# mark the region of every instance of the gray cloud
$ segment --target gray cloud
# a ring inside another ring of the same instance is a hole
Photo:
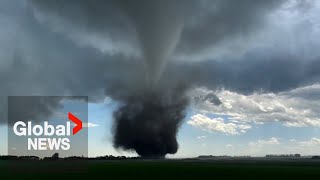
[[[191,18],[191,21],[186,24],[186,28],[184,29],[178,49],[184,54],[200,53],[215,45],[217,45],[223,41],[227,41],[239,36],[247,36],[252,33],[261,28],[265,25],[266,21],[265,19],[267,14],[271,12],[275,7],[279,7],[284,1],[273,0],[269,1],[257,1],[247,0],[235,2],[231,0],[220,0],[216,1],[201,1],[196,8],[195,13]]]
[[[2,7],[12,7],[12,11],[6,10],[1,11],[1,22],[6,22],[6,30],[1,30],[1,39],[8,40],[3,42],[1,54],[5,60],[2,61],[0,81],[5,85],[1,93],[5,95],[18,94],[67,94],[95,94],[106,89],[112,91],[113,87],[125,85],[126,89],[139,89],[142,84],[132,87],[133,81],[143,78],[143,68],[139,57],[123,55],[117,53],[106,52],[96,47],[85,46],[79,42],[87,38],[86,36],[105,33],[113,37],[112,43],[119,41],[126,41],[126,45],[134,42],[136,37],[131,18],[126,18],[126,14],[116,8],[115,2],[109,1],[100,2],[90,1],[78,1],[77,6],[72,2],[59,1],[41,2],[35,1],[37,11],[32,11],[33,3],[19,3],[5,0]],[[318,80],[319,59],[304,61],[301,56],[289,55],[285,52],[276,52],[273,47],[268,49],[253,49],[243,57],[232,59],[215,60],[199,63],[182,63],[175,66],[169,66],[167,71],[172,71],[170,75],[176,74],[182,78],[172,77],[173,81],[177,78],[180,82],[195,77],[196,84],[215,87],[220,84],[227,88],[243,91],[250,91],[250,86],[252,90],[266,89],[273,91],[280,91],[287,88],[292,88],[309,81],[314,82]],[[269,3],[262,1],[245,9],[251,1],[229,4],[225,1],[215,1],[219,6],[212,8],[205,3],[211,3],[206,1],[196,3],[191,1],[190,4],[196,4],[193,8],[207,8],[200,13],[213,16],[218,14],[226,18],[221,18],[221,23],[229,24],[233,26],[240,24],[245,25],[250,24],[252,31],[260,26],[250,21],[243,21],[239,18],[256,17],[263,17],[263,14],[267,14],[271,7],[275,6],[279,3],[273,1]],[[213,44],[217,41],[210,40],[214,31],[208,30],[208,35],[200,31],[207,26],[214,26],[214,20],[209,24],[201,21],[212,19],[191,14],[196,12],[191,11],[189,16],[200,19],[196,23],[204,23],[198,29],[199,33],[190,29],[195,35],[204,36],[203,38],[194,38],[194,41],[185,40],[189,46],[197,45],[196,41],[203,39]],[[70,41],[69,36],[73,33],[83,37],[73,37],[74,42]],[[240,12],[220,10],[220,6],[229,9],[235,9]],[[181,36],[180,44],[184,44],[184,39],[193,36]],[[229,36],[226,31],[226,39],[231,39],[235,36]],[[39,15],[40,8],[47,11]],[[182,31],[189,31],[187,24]],[[122,14],[118,16],[110,16],[114,13]],[[259,24],[264,23],[262,19],[257,20]],[[62,33],[57,28],[65,28]],[[119,47],[123,52],[128,49]],[[106,43],[111,41],[106,36]],[[55,22],[54,18],[62,20]],[[243,7],[237,10],[236,6]],[[229,22],[228,18],[235,19]],[[224,40],[224,36],[218,36]],[[186,76],[192,73],[192,77]],[[100,41],[104,40],[102,35]],[[59,86],[53,84],[64,84]],[[190,23],[194,20],[190,18]]]
[[[48,120],[47,118],[53,115],[56,110],[62,108],[62,105],[59,103],[62,99],[62,97],[48,97],[24,96],[26,97],[20,96],[13,96],[8,98],[8,121],[9,125],[14,125],[10,123],[21,121],[32,121],[37,122],[41,121]]]
[[[175,50],[184,54],[194,54],[200,53],[217,44],[222,41],[226,41],[239,36],[247,36],[264,26],[266,15],[271,12],[275,7],[279,7],[283,2],[278,0],[266,1],[256,1],[248,0],[236,2],[227,0],[206,1],[208,0],[194,1],[190,0],[186,1],[176,0],[172,1],[148,1],[142,0],[138,2],[124,1],[89,1],[82,0],[74,2],[72,1],[65,2],[60,0],[48,2],[36,0],[32,0],[32,4],[35,8],[38,19],[52,27],[56,31],[64,33],[76,42],[82,44],[89,39],[95,40],[92,34],[96,35],[101,38],[114,42],[118,52],[126,54],[135,46],[139,47],[136,53],[141,55],[146,69],[147,79],[159,79],[160,76],[171,53]],[[101,44],[96,41],[94,46]],[[121,43],[124,46],[116,46]],[[105,47],[97,47],[102,49]]]
[[[10,96],[7,101],[8,113],[8,124],[12,126],[14,122],[21,121],[28,122],[26,121],[40,122],[46,120],[50,117],[54,115],[57,111],[63,108],[62,101],[65,100],[75,100],[87,102],[89,100],[85,97],[75,96],[68,96],[70,97],[64,96]]]
[[[185,63],[176,65],[176,69],[172,67],[172,71],[177,74],[176,77],[181,79],[181,81],[188,81],[195,86],[204,86],[213,89],[223,88],[247,94],[258,91],[275,92],[285,91],[291,89],[301,86],[308,85],[320,82],[320,57],[312,60],[302,60],[298,57],[293,56],[289,56],[285,53],[274,54],[269,51],[261,52],[255,50],[253,53],[249,53],[242,57],[237,59],[232,59],[220,61],[208,60],[208,61],[192,63]],[[186,75],[191,75],[186,78]]]
[[[133,47],[137,42],[135,31],[130,18],[126,18],[126,14],[117,9],[118,4],[110,1],[98,2],[79,1],[75,7],[73,2],[58,1],[42,2],[35,1],[36,12],[29,8],[35,4],[27,2],[29,9],[12,2],[8,2],[3,4],[15,4],[20,7],[23,11],[3,12],[5,18],[10,19],[8,29],[15,29],[14,35],[2,33],[3,37],[14,38],[20,43],[6,45],[7,51],[0,54],[6,55],[6,61],[0,76],[5,85],[2,95],[21,95],[40,94],[59,95],[63,94],[88,95],[95,95],[105,92],[109,95],[115,93],[115,97],[120,97],[131,91],[138,92],[143,88],[143,68],[140,57],[123,55],[115,52],[104,51],[94,46],[84,45],[80,42],[89,36],[98,34],[101,42],[105,36],[107,42],[113,41],[116,47],[117,41],[123,41]],[[195,80],[190,84],[197,84],[212,87],[212,88],[222,86],[241,91],[265,89],[278,91],[287,88],[297,86],[305,81],[311,81],[310,77],[317,81],[318,61],[304,63],[296,57],[287,57],[281,54],[266,53],[264,49],[244,57],[242,61],[235,60],[211,61],[199,63],[178,65],[177,67],[169,66],[172,70],[171,76],[172,82],[163,82],[158,84],[166,85],[189,80],[190,78]],[[263,24],[262,15],[268,12],[269,8],[275,6],[275,2],[266,3],[261,1],[253,6],[254,10],[245,9],[250,1],[238,3],[230,3],[229,7],[225,1],[214,2],[228,9],[234,9],[238,6],[242,7],[236,12],[229,14],[227,10],[214,9],[202,4],[211,2],[204,1],[200,3],[190,2],[196,8],[207,8],[208,14],[204,9],[201,13],[207,15],[203,18],[192,14],[196,12],[190,11],[190,17],[199,18],[198,23],[212,18],[205,18],[210,15],[221,14],[221,23],[239,26],[239,23],[246,25],[254,30],[258,25],[252,22],[258,21]],[[200,45],[203,38],[194,38],[194,41],[184,40],[193,37],[182,35],[179,44],[190,44],[186,46]],[[190,30],[187,22],[182,34],[188,31],[200,36],[207,36],[201,30],[206,28],[198,28],[199,32]],[[208,30],[207,40],[208,46],[217,42],[209,39],[215,37],[214,31]],[[247,16],[259,18],[254,21],[243,21],[237,18],[247,18]],[[293,72],[290,68],[280,69],[281,66],[291,67],[300,70]],[[203,22],[203,27],[214,25],[214,20],[210,23]],[[24,14],[25,16],[16,16],[12,17],[12,14]],[[225,32],[226,39],[232,38]],[[71,38],[74,42],[69,40],[71,34],[76,34]],[[119,47],[123,53],[127,49]],[[193,75],[190,77],[186,77],[188,73]],[[238,28],[229,28],[235,31]],[[218,35],[222,40],[224,36]],[[262,8],[264,13],[259,13]],[[204,42],[201,46],[207,46]],[[190,18],[190,23],[194,20]],[[108,37],[113,37],[112,41]],[[61,30],[57,28],[66,28]],[[117,88],[122,86],[126,88]],[[114,12],[115,16],[111,16]],[[279,77],[283,78],[283,82]]]

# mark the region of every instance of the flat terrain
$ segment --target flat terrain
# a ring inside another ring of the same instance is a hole
[[[203,179],[294,179],[320,178],[320,160],[266,160],[257,159],[243,160],[230,160],[130,160],[108,161],[55,161],[18,161],[12,162],[4,161],[0,161],[0,175],[1,179],[55,179],[63,178],[76,179],[91,179],[96,176],[105,179],[153,179],[194,179],[198,180]]]

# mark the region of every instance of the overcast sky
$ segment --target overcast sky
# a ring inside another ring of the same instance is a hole
[[[177,154],[169,157],[188,157],[202,154],[223,155],[248,155],[259,156],[269,153],[288,153],[317,154],[320,150],[320,0],[256,1],[246,0],[240,1],[176,1],[176,4],[169,1],[157,4],[154,15],[157,19],[151,19],[135,12],[135,8],[139,9],[145,2],[130,3],[123,8],[113,1],[57,1],[43,2],[35,0],[0,0],[0,95],[2,96],[0,106],[0,154],[7,153],[6,132],[6,96],[25,95],[78,95],[89,96],[89,121],[94,127],[89,127],[89,156],[111,154],[135,155],[136,154],[114,149],[112,145],[112,112],[117,109],[119,101],[144,87],[141,78],[145,62],[159,81],[158,89],[169,89],[176,84],[184,83],[188,86],[186,94],[190,100],[185,117],[178,134],[179,149]],[[143,57],[161,56],[165,61],[142,62]]]

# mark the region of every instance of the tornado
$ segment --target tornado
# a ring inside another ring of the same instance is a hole
[[[137,34],[137,38],[141,47],[143,62],[145,70],[145,78],[147,87],[151,88],[156,85],[171,54],[173,52],[179,41],[183,26],[187,5],[180,0],[165,0],[161,1],[153,0],[142,0],[138,3],[131,1],[119,1],[118,4],[121,9],[125,12],[135,25],[135,29]]]
[[[170,0],[158,1],[142,0],[140,5],[130,1],[120,1],[119,5],[127,14],[135,25],[143,56],[143,62],[145,73],[145,88],[140,91],[137,95],[132,95],[125,99],[119,109],[114,112],[114,126],[113,130],[114,138],[114,147],[129,150],[134,150],[141,156],[147,158],[162,158],[168,153],[173,154],[177,152],[178,148],[178,144],[176,137],[181,122],[185,115],[184,111],[188,101],[183,91],[177,93],[175,87],[172,88],[173,93],[165,93],[160,90],[158,82],[169,58],[171,54],[174,50],[179,40],[183,25],[184,14],[183,13],[185,9],[184,4],[178,0]]]
[[[115,122],[114,127],[114,145],[116,148],[120,148],[128,150],[134,150],[141,156],[145,158],[164,158],[166,154],[173,154],[177,152],[178,148],[178,144],[176,137],[183,118],[185,117],[185,109],[188,103],[186,96],[180,95],[173,98],[174,95],[157,94],[149,92],[149,94],[133,97],[132,99],[128,100],[117,110],[114,113]],[[171,100],[166,98],[172,98]]]

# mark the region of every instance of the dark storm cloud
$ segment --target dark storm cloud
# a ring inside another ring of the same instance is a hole
[[[135,22],[142,19],[138,24],[146,23],[146,29],[150,28],[151,20],[143,20],[148,17],[138,18],[143,15],[130,15],[130,11],[134,11],[140,3],[111,1],[34,1],[22,3],[11,1],[5,1],[2,7],[11,7],[12,11],[2,8],[2,18],[12,21],[7,28],[12,28],[12,33],[2,32],[3,36],[7,35],[12,38],[11,44],[4,44],[0,46],[10,49],[0,54],[9,54],[2,63],[0,80],[4,85],[0,92],[5,95],[35,95],[40,94],[59,95],[63,94],[78,95],[91,95],[103,92],[119,97],[133,91],[138,91],[143,86],[143,82],[138,82],[144,77],[140,58],[117,54],[112,54],[82,45],[78,42],[72,42],[64,33],[72,33],[77,31],[84,31],[84,36],[88,34],[111,34],[115,41],[137,41],[136,29]],[[186,69],[178,67],[172,71],[185,77],[178,80],[185,81],[194,76],[209,86],[218,84],[238,90],[245,89],[263,89],[278,90],[285,89],[286,83],[290,83],[291,79],[296,80],[295,76],[299,77],[299,63],[310,72],[304,72],[305,79],[309,80],[308,75],[316,78],[318,70],[317,61],[304,63],[295,57],[284,56],[258,52],[254,52],[254,57],[247,56],[240,61],[221,60],[186,64]],[[239,2],[219,1],[182,1],[190,12],[183,20],[185,24],[182,33],[178,46],[178,50],[188,46],[195,51],[202,46],[208,47],[219,41],[215,39],[231,39],[230,33],[241,35],[255,30],[262,26],[264,17],[274,6],[279,5],[280,1],[258,1],[254,3],[248,0]],[[56,17],[69,23],[69,27],[76,27],[68,32],[58,32],[58,27],[53,28],[50,19]],[[276,78],[281,71],[286,76],[282,76],[284,83],[276,83]],[[280,65],[291,67],[298,69],[294,74],[288,67],[280,71]],[[34,16],[32,8],[36,8],[35,12],[43,11],[43,16],[39,15]],[[179,1],[175,1],[172,8],[176,8],[180,10]],[[219,27],[224,27],[220,34],[215,33]],[[193,70],[194,74],[178,73]],[[170,78],[173,82],[178,79],[174,76]],[[130,6],[129,10],[124,10],[123,6]],[[241,80],[248,79],[243,86]],[[163,85],[174,83],[164,81]],[[159,11],[153,16],[161,16]],[[280,64],[273,67],[274,62]],[[266,75],[267,67],[270,74]],[[239,82],[232,80],[239,78]],[[294,82],[291,86],[298,85]],[[307,68],[305,64],[310,64]],[[122,86],[126,88],[117,88]]]
[[[90,1],[82,0],[66,2],[62,0],[50,1],[32,0],[36,10],[45,21],[59,21],[68,27],[72,27],[90,33],[97,33],[105,37],[111,37],[112,42],[123,41],[132,46],[140,45],[140,51],[144,60],[146,74],[147,80],[154,81],[158,80],[169,57],[168,57],[177,47],[177,51],[187,54],[199,53],[215,45],[223,40],[227,40],[236,36],[243,36],[251,33],[263,26],[265,15],[277,6],[281,5],[283,1],[278,0],[262,1],[245,0],[235,2],[231,0],[220,0],[212,1],[202,0],[198,1],[190,0],[167,0],[161,1],[153,0],[127,1],[129,0]],[[62,28],[55,28],[69,35],[71,32]],[[50,25],[57,25],[55,22]],[[82,41],[78,39],[74,41]]]
[[[181,41],[179,44],[178,51],[184,54],[202,53],[209,48],[222,42],[223,41],[227,41],[238,36],[247,36],[264,26],[266,16],[275,8],[280,6],[285,1],[279,0],[262,1],[246,0],[237,1],[229,0],[223,0],[213,1],[207,0],[209,1],[200,1],[193,16],[190,17],[191,21],[187,22],[181,36]]]
[[[118,1],[88,1],[84,0],[78,1],[54,1],[48,2],[36,0],[32,1],[42,18],[51,19],[52,16],[66,24],[93,33],[98,33],[103,37],[108,36],[114,41],[123,41],[130,46],[136,45],[140,46],[139,52],[141,52],[146,75],[146,81],[154,81],[158,80],[164,67],[168,57],[174,49],[179,40],[180,34],[182,30],[185,16],[186,16],[190,1],[172,0],[157,1],[141,0],[139,2],[122,0]],[[62,29],[61,31],[66,31]]]
[[[300,59],[301,56],[285,56],[286,52],[276,53],[268,49],[257,51],[253,49],[243,57],[232,59],[225,58],[198,62],[170,62],[172,55],[196,55],[225,41],[231,41],[238,37],[246,38],[266,25],[266,16],[282,5],[282,1],[259,1],[247,0],[237,1],[225,0],[209,1],[205,0],[173,1],[159,1],[145,0],[137,1],[63,0],[47,1],[33,0],[31,1],[2,1],[0,8],[0,22],[3,26],[0,30],[0,58],[0,82],[2,86],[0,95],[79,95],[90,96],[90,100],[94,101],[109,96],[122,104],[115,113],[114,142],[116,147],[133,150],[144,156],[163,156],[167,153],[175,153],[177,149],[176,135],[183,118],[188,99],[185,92],[194,87],[203,86],[213,89],[224,88],[243,93],[251,93],[255,91],[268,91],[277,92],[319,81],[319,60]],[[209,95],[206,99],[217,104],[222,103],[215,95]],[[52,109],[59,106],[54,102],[48,104],[50,108],[42,111],[50,114]],[[0,119],[0,124],[4,123],[5,119]]]
[[[320,82],[320,57],[310,60],[302,61],[299,57],[289,56],[285,54],[266,54],[262,52],[253,55],[247,54],[242,59],[218,61],[214,61],[210,60],[196,63],[186,63],[170,66],[172,73],[176,73],[176,77],[182,81],[185,79],[187,74],[193,75],[188,77],[188,81],[192,82],[191,85],[195,87],[203,86],[212,89],[219,89],[223,88],[229,90],[241,93],[248,94],[261,91],[266,92],[273,92],[275,93],[292,89],[302,86],[309,85]]]
[[[132,77],[139,77],[140,68],[134,60],[127,61],[125,57],[121,55],[109,55],[103,54],[97,50],[92,48],[78,46],[62,35],[54,32],[49,28],[41,24],[33,15],[32,10],[26,7],[16,9],[12,8],[12,11],[2,11],[0,18],[1,22],[6,21],[6,27],[0,30],[1,39],[6,40],[1,42],[1,62],[0,80],[2,87],[0,91],[1,98],[1,114],[0,125],[7,122],[7,96],[28,96],[33,95],[52,96],[69,95],[90,96],[91,101],[101,100],[104,96],[105,90],[106,89],[117,96],[115,90],[118,81],[127,86],[121,86],[127,88],[131,86],[130,82],[139,78],[129,78]],[[11,1],[12,7],[20,7],[20,5]],[[129,74],[130,70],[134,68],[136,71]],[[25,106],[26,112],[30,106]],[[121,71],[121,76],[117,75]],[[10,15],[15,13],[15,16]]]
[[[28,121],[39,122],[43,121],[48,120],[49,117],[53,116],[56,111],[63,108],[62,102],[61,101],[66,99],[71,100],[85,101],[86,102],[88,101],[86,97],[74,96],[68,96],[70,97],[62,96],[63,97],[55,96],[10,96],[7,101],[8,105],[8,124],[12,126],[14,122],[21,121],[26,122]]]
[[[14,122],[21,121],[32,121],[37,122],[47,120],[48,117],[52,116],[57,109],[62,108],[62,106],[59,102],[63,99],[60,97],[45,97],[27,96],[23,97],[19,96],[13,96],[8,98],[8,121],[9,125],[13,125]]]
[[[218,106],[222,104],[222,103],[218,97],[214,94],[212,93],[210,93],[204,96],[200,95],[200,96],[193,97],[193,100],[195,104],[201,103],[207,101],[208,101],[213,104]]]

